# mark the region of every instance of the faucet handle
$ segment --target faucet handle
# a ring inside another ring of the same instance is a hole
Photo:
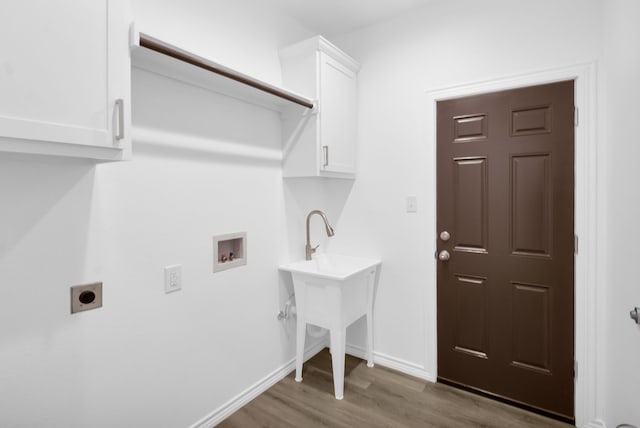
[[[311,247],[311,245],[307,244],[305,248],[306,250],[306,260],[311,260],[311,257],[314,252],[315,254],[315,252],[319,246],[320,245],[314,246],[316,247]]]

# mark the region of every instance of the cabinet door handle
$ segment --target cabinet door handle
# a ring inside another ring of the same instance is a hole
[[[124,104],[123,99],[118,99],[115,101],[115,105],[117,112],[117,123],[115,139],[117,140],[121,140],[125,138],[124,123]]]
[[[329,164],[329,148],[326,144],[324,147],[323,145],[323,150],[324,160],[323,167],[327,167]]]

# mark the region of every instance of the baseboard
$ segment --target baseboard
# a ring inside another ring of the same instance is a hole
[[[583,428],[607,428],[605,423],[601,420],[594,420],[596,421],[592,421],[584,425]]]
[[[436,382],[436,377],[432,374],[425,370],[422,366],[394,357],[378,352],[374,352],[374,363],[406,374],[415,377],[432,382]],[[346,353],[366,360],[366,350],[360,347],[347,344],[346,349]]]
[[[221,406],[191,426],[190,428],[211,428],[215,426],[248,403],[259,395],[284,378],[295,369],[295,357],[281,367],[277,369],[247,389],[231,399]],[[316,342],[310,347],[306,349],[304,359],[306,361],[311,358],[324,349],[327,345],[327,340],[323,339]]]

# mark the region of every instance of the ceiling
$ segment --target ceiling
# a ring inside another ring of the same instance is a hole
[[[276,8],[300,22],[314,32],[325,35],[345,33],[392,17],[412,9],[416,9],[428,3],[431,0],[269,0]]]

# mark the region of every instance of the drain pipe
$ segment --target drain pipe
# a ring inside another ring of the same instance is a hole
[[[290,320],[288,319],[296,314],[296,308],[294,302],[294,295],[291,295],[285,303],[284,309],[280,311],[277,315],[277,319],[280,320]]]
[[[281,320],[288,321],[291,317],[296,316],[295,298],[292,294],[285,303],[284,308],[278,312],[277,317],[278,320],[283,321]],[[306,330],[309,335],[314,338],[319,338],[325,336],[329,330],[321,327],[313,326],[307,323]]]

